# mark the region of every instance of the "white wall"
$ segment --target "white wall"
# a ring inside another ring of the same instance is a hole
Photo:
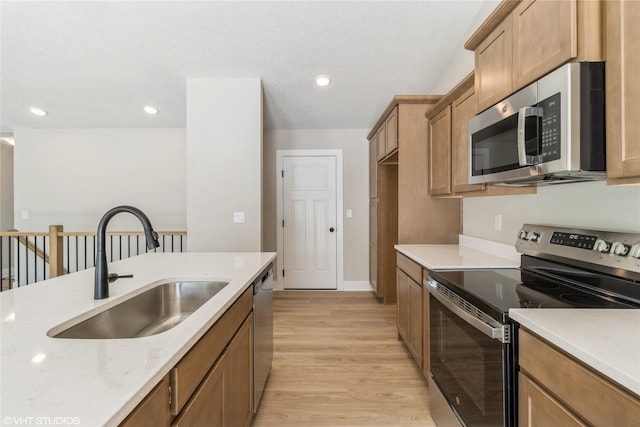
[[[138,207],[146,213],[157,230],[184,230],[186,226],[185,167],[185,129],[49,129],[45,130],[15,130],[14,135],[15,228],[24,231],[46,231],[51,224],[62,224],[67,231],[94,231],[99,220],[107,210],[117,205],[128,204]],[[138,230],[141,226],[132,215],[117,215],[109,225],[109,230]],[[22,211],[28,212],[28,219],[22,219]]]
[[[346,130],[277,130],[265,131],[263,164],[264,170],[264,229],[263,238],[265,251],[277,251],[276,194],[277,177],[276,166],[276,151],[296,149],[335,149],[343,151],[343,192],[344,256],[344,281],[368,281],[369,200],[368,195],[368,142],[366,138],[369,129],[348,129]],[[348,208],[353,212],[353,218],[347,218],[345,213]]]
[[[631,187],[607,186],[605,182],[564,184],[538,188],[538,194],[532,195],[467,198],[463,199],[463,234],[512,245],[515,241],[517,232],[523,223],[536,223],[563,226],[636,232],[640,233],[640,186]],[[432,93],[446,93],[474,69],[474,52],[467,51],[461,46],[432,86]],[[487,0],[476,18],[476,22],[469,32],[469,37],[482,22],[492,11],[498,2],[494,0]],[[503,215],[501,231],[494,230],[494,219],[497,214]]]
[[[13,228],[13,199],[14,195],[13,180],[13,146],[4,142],[0,142],[0,231],[5,231],[8,229]]]
[[[235,78],[231,79],[187,79],[187,230],[189,241],[189,251],[260,251],[262,230],[262,88],[260,78]],[[245,212],[245,224],[233,223],[234,212]]]
[[[591,229],[602,229],[640,233],[640,186],[607,186],[605,182],[586,182],[558,185],[538,188],[538,193],[529,195],[469,198],[463,201],[464,207],[463,214],[464,234],[507,244],[514,244],[517,232],[524,223],[544,224]],[[501,232],[494,230],[494,219],[497,214],[503,215]]]

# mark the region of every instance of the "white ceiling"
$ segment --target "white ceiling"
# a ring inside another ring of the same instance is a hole
[[[9,132],[23,128],[75,128],[186,127],[186,78],[260,77],[264,88],[264,120],[266,129],[309,129],[370,128],[395,94],[426,94],[456,51],[460,50],[482,5],[482,0],[452,1],[189,1],[59,1],[39,2],[1,0],[0,5],[1,94],[0,131]],[[314,76],[328,73],[334,82],[327,88],[315,87]],[[38,106],[48,111],[48,116],[40,118],[29,113],[29,106]],[[141,112],[144,104],[152,104],[161,111],[156,117]]]

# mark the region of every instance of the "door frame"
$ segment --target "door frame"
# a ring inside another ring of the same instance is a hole
[[[283,218],[283,204],[284,198],[281,173],[277,172],[283,170],[283,157],[335,157],[336,161],[336,230],[337,234],[336,239],[336,291],[343,291],[344,289],[343,223],[343,150],[333,149],[298,149],[296,150],[276,150],[276,182],[277,196],[276,203],[277,207],[276,212],[277,246],[277,257],[280,261],[279,270],[276,275],[278,280],[274,285],[274,289],[280,290],[284,290],[284,278],[282,278],[280,272],[282,269],[280,265],[284,265],[284,236],[282,224]]]

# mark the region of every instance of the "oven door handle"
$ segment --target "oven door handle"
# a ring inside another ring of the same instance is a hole
[[[517,136],[517,146],[519,165],[522,166],[526,166],[535,165],[541,162],[541,156],[539,155],[531,156],[526,154],[526,128],[525,124],[528,117],[542,118],[544,114],[543,108],[539,107],[524,107],[519,109],[518,113]]]
[[[500,325],[498,326],[490,324],[474,316],[456,304],[447,296],[440,292],[439,286],[442,287],[440,283],[432,279],[424,279],[425,285],[429,287],[429,291],[438,301],[464,321],[490,338],[498,340],[503,343],[510,343],[510,327],[507,325]],[[470,306],[467,302],[454,293],[458,300],[462,300],[466,303],[465,306]],[[496,324],[498,322],[492,319]]]

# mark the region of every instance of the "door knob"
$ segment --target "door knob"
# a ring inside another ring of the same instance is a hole
[[[334,232],[334,228],[332,226],[329,230],[330,232]]]

